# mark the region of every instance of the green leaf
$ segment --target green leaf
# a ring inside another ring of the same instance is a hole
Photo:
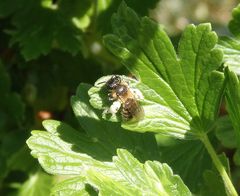
[[[235,137],[236,142],[238,151],[239,151],[240,147],[240,124],[239,126],[240,118],[240,84],[238,78],[235,73],[231,71],[228,69],[226,69],[226,76],[228,80],[227,86],[226,95],[227,108],[232,125],[234,129]],[[240,162],[237,163],[240,164]]]
[[[229,28],[230,30],[235,36],[239,38],[240,36],[240,4],[235,8],[233,9],[232,14],[233,19],[229,22]]]
[[[6,72],[1,61],[0,62],[0,79],[1,77],[0,84],[0,90],[3,96],[6,92],[7,94],[9,90],[10,92],[10,78],[8,74]]]
[[[105,36],[104,42],[108,49],[115,55],[121,59],[121,62],[140,80],[134,82],[129,86],[138,88],[144,96],[142,103],[145,115],[142,120],[133,122],[122,122],[122,127],[132,131],[145,132],[147,131],[172,135],[179,138],[198,138],[198,134],[202,132],[207,132],[211,130],[217,115],[219,104],[224,86],[224,74],[214,70],[219,68],[222,58],[222,52],[214,47],[217,41],[217,36],[211,29],[210,24],[202,24],[198,26],[190,25],[186,28],[180,40],[177,55],[171,42],[161,26],[152,21],[148,17],[139,18],[135,12],[122,3],[117,13],[112,19],[114,34]],[[110,104],[104,105],[107,101],[103,100],[101,105],[98,99],[96,102],[97,97],[103,99],[102,95],[94,95],[102,91],[102,85],[96,85],[101,81],[106,81],[108,77],[103,77],[96,82],[94,88],[90,89],[91,103],[95,108],[102,109],[109,107]]]
[[[23,7],[24,5],[28,4],[28,0],[1,0],[0,3],[0,18],[6,17],[12,14]]]
[[[190,195],[191,193],[181,180],[179,176],[173,175],[172,170],[166,164],[162,164],[156,161],[148,161],[144,164],[142,164],[129,153],[125,150],[117,150],[118,157],[114,157],[112,162],[101,162],[84,153],[80,152],[84,145],[74,146],[76,140],[80,143],[84,140],[77,132],[65,124],[54,121],[44,121],[44,126],[50,132],[38,131],[33,131],[31,136],[27,143],[32,150],[31,154],[38,159],[43,168],[49,173],[56,174],[62,174],[77,175],[81,177],[86,176],[87,180],[83,183],[88,183],[97,188],[103,194],[109,191],[115,190],[114,193],[129,193],[141,195],[141,193],[163,194],[168,195],[172,193],[175,195]],[[85,178],[81,178],[80,181],[73,179],[74,183],[67,182],[62,185],[60,185],[52,191],[60,191],[65,189],[64,186],[68,187],[66,191],[71,191],[70,185],[80,187],[77,191],[84,185],[80,184]],[[67,141],[73,141],[70,143]],[[143,184],[139,186],[141,182]]]
[[[159,151],[161,152],[161,156],[160,161],[163,162],[167,163],[173,170],[176,174],[180,175],[183,180],[188,187],[192,192],[196,193],[200,190],[199,189],[203,183],[203,178],[202,174],[206,169],[210,169],[211,165],[211,161],[209,156],[203,144],[199,141],[175,141],[175,144],[168,145],[163,147],[160,143],[159,146]]]
[[[91,184],[93,184],[99,189],[100,195],[109,195],[113,193],[113,191],[115,195],[145,195],[143,194],[152,195],[192,195],[188,189],[181,180],[179,176],[173,174],[171,168],[166,164],[162,164],[156,161],[148,161],[142,164],[129,153],[125,150],[118,150],[117,152],[118,156],[113,158],[114,163],[122,175],[124,181],[118,181],[115,176],[111,175],[107,175],[99,172],[95,170],[88,170],[88,178]]]
[[[51,194],[54,195],[62,195],[75,196],[79,195],[84,196],[90,196],[90,195],[85,189],[85,178],[83,177],[77,176],[79,177],[70,178],[66,180],[61,181],[61,182],[56,184],[51,190]]]
[[[61,50],[69,52],[75,54],[80,51],[83,47],[82,36],[82,30],[78,28],[73,24],[72,20],[73,16],[67,14],[65,10],[61,6],[57,9],[50,9],[45,7],[41,5],[41,3],[33,0],[29,0],[25,2],[27,0],[22,0],[21,4],[26,6],[20,6],[20,8],[17,7],[13,17],[12,22],[15,28],[7,30],[8,33],[12,35],[11,44],[18,43],[22,54],[25,58],[27,60],[35,59],[41,55],[45,55],[49,53],[52,48],[58,48]],[[68,5],[65,9],[70,7]]]
[[[217,46],[217,48],[223,49],[222,50],[224,54],[224,58],[225,66],[227,66],[232,70],[238,75],[240,75],[240,4],[235,8],[233,9],[232,14],[232,19],[229,23],[229,29],[233,34],[236,37],[224,37],[226,36],[221,37]]]
[[[11,84],[10,77],[6,70],[5,70],[4,66],[0,60],[0,89],[1,93],[0,106],[0,110],[1,120],[4,122],[0,122],[0,127],[2,126],[5,128],[2,130],[7,129],[8,124],[12,125],[16,124],[18,125],[23,121],[25,112],[25,105],[22,100],[20,95],[17,93],[11,91]]]
[[[219,176],[218,172],[215,167],[216,166],[212,165],[212,169],[210,171],[209,169],[205,171],[204,170],[203,176],[204,180],[204,184],[205,185],[201,186],[201,195],[206,196],[210,195],[225,196],[230,195],[226,193],[226,189],[224,187],[223,179]],[[219,158],[227,172],[230,177],[230,170],[229,161],[225,154],[221,154],[219,157]]]
[[[201,195],[204,196],[213,195],[220,196],[227,196],[226,192],[224,188],[224,185],[222,180],[217,173],[210,170],[208,170],[204,172],[205,187],[204,185],[201,192]]]
[[[236,139],[233,127],[231,122],[229,116],[223,116],[218,119],[215,130],[216,136],[223,146],[229,148],[236,148],[237,146]]]
[[[97,19],[97,24],[98,30],[104,33],[112,31],[111,30],[111,26],[110,22],[108,22],[112,15],[117,9],[121,3],[122,1],[123,0],[99,0],[97,4],[98,10],[97,8],[98,12],[99,15]],[[144,15],[149,15],[149,9],[151,9],[155,8],[157,3],[158,3],[158,0],[153,0],[143,1],[140,3],[136,0],[126,0],[123,2],[125,2],[139,14],[143,16]]]
[[[106,151],[101,146],[98,141],[88,137],[75,130],[68,125],[58,121],[50,120],[43,121],[43,125],[48,132],[42,131],[32,131],[32,135],[27,141],[29,148],[32,149],[31,153],[34,157],[39,159],[39,162],[46,171],[51,174],[60,174],[77,175],[81,174],[85,172],[84,167],[94,165],[99,165],[99,167],[103,166],[104,167],[103,163],[97,161],[87,154],[94,156],[98,156],[99,153],[103,153]],[[99,152],[97,150],[95,149],[99,149]]]
[[[229,67],[232,70],[238,75],[240,75],[240,40],[236,38],[225,37],[221,37],[217,46],[219,48],[223,51],[224,55],[224,65]]]
[[[84,84],[80,84],[77,90],[76,95],[72,97],[71,101],[74,112],[78,120],[81,127],[85,130],[88,135],[96,140],[101,144],[102,148],[95,149],[96,153],[97,154],[106,160],[111,160],[112,156],[116,154],[116,148],[125,148],[129,150],[132,154],[140,160],[143,161],[155,159],[156,161],[159,157],[159,154],[155,139],[154,134],[150,133],[140,134],[142,133],[135,133],[127,131],[122,128],[119,123],[114,123],[105,121],[101,119],[101,111],[94,110],[89,101],[89,97],[87,93],[91,86]],[[108,155],[104,156],[105,152]]]
[[[34,196],[38,195],[39,196],[43,196],[50,195],[50,189],[51,189],[53,184],[53,180],[52,176],[49,176],[49,175],[39,171],[39,172],[36,173],[32,175],[30,175],[29,179],[23,184],[19,190],[19,191],[18,195],[22,196],[26,196],[26,195],[30,196]]]

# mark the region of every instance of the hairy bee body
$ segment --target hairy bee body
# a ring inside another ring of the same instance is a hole
[[[133,118],[133,117],[137,117],[140,112],[142,111],[141,108],[136,100],[132,98],[127,98],[127,99],[123,104],[123,108],[121,112],[122,118],[125,120],[129,120]]]
[[[139,114],[143,112],[143,111],[137,99],[143,96],[137,96],[129,86],[127,82],[123,81],[120,76],[116,76],[111,77],[106,83],[107,88],[109,92],[108,97],[109,95],[109,100],[114,101],[110,108],[109,107],[108,113],[113,113],[111,114],[117,113],[120,108],[121,108],[121,115],[123,120],[130,120],[135,117],[140,116]]]

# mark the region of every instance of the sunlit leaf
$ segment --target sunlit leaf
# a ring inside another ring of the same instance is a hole
[[[84,185],[85,178],[83,177],[76,177],[72,178],[69,179],[65,180],[64,180],[61,182],[56,184],[51,190],[51,194],[54,195],[62,195],[75,196],[79,195],[84,196],[90,196],[90,195],[85,189],[85,183]]]
[[[224,85],[224,74],[214,70],[219,68],[222,58],[222,52],[214,47],[217,41],[217,36],[211,29],[210,24],[202,24],[198,26],[190,25],[186,28],[180,40],[177,55],[171,42],[161,26],[146,17],[139,18],[135,12],[122,3],[117,13],[113,17],[112,21],[114,34],[105,36],[104,40],[105,44],[112,53],[121,59],[122,63],[140,80],[132,83],[136,83],[129,86],[138,88],[144,96],[143,104],[145,116],[142,120],[135,122],[123,122],[122,126],[129,130],[143,132],[147,131],[166,134],[181,138],[197,138],[199,133],[203,131],[206,132],[210,131],[216,118],[217,113]],[[108,106],[102,104],[107,102],[103,99],[101,105],[98,98],[105,99],[105,97],[96,94],[102,90],[102,85],[98,86],[99,82],[108,80],[106,78],[101,78],[95,84],[94,88],[90,89],[91,103],[95,108],[103,109]]]
[[[123,181],[118,181],[114,175],[107,175],[93,170],[89,170],[88,175],[89,182],[93,184],[98,188],[101,195],[108,195],[113,193],[113,191],[115,195],[171,195],[192,195],[188,189],[177,175],[173,175],[171,168],[166,164],[162,164],[158,162],[154,161],[148,161],[142,164],[129,153],[125,150],[118,150],[118,156],[113,158],[113,161],[117,168],[123,176]]]
[[[19,190],[19,191],[18,195],[22,196],[26,196],[26,195],[30,196],[34,196],[38,195],[39,196],[43,196],[50,195],[50,189],[51,189],[53,184],[53,180],[52,176],[49,176],[49,175],[39,171],[32,175],[30,175],[29,179],[23,184]]]
[[[237,152],[239,152],[240,146],[240,124],[239,126],[240,118],[240,86],[238,78],[235,73],[227,69],[226,70],[226,76],[228,80],[227,86],[226,97],[227,105],[227,109],[229,113],[229,116],[233,126],[235,135],[235,139],[238,150]],[[237,164],[240,164],[240,162],[238,161],[237,162]],[[240,159],[234,159],[239,161]]]
[[[238,75],[240,75],[240,4],[235,8],[233,9],[232,14],[232,19],[229,23],[229,29],[235,37],[220,37],[219,43],[218,43],[217,47],[223,50],[225,66],[227,66],[232,70]]]
[[[96,153],[102,158],[106,160],[111,160],[112,156],[116,154],[116,148],[125,148],[129,150],[135,157],[142,161],[157,159],[159,158],[159,154],[156,143],[155,139],[154,134],[150,133],[140,134],[142,133],[135,133],[127,131],[122,128],[119,123],[115,123],[104,121],[101,117],[101,111],[96,110],[90,105],[89,101],[89,97],[87,92],[91,86],[84,84],[80,84],[77,90],[76,96],[72,96],[72,104],[73,110],[78,120],[80,125],[86,132],[89,136],[96,140],[101,144],[102,148],[95,149]],[[102,101],[99,98],[98,101]]]

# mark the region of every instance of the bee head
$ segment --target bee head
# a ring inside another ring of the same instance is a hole
[[[106,83],[107,88],[111,90],[113,89],[117,89],[116,88],[121,82],[121,77],[116,75],[115,75],[111,77]]]

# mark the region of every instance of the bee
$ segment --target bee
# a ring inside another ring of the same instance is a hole
[[[128,83],[121,78],[121,77],[117,75],[113,75],[106,83],[106,86],[109,92],[108,94],[109,100],[113,102],[109,109],[107,109],[106,113],[116,114],[119,110],[121,107],[121,115],[123,119],[123,120],[127,121],[132,119],[136,117],[137,118],[141,117],[143,113],[143,109],[140,105],[138,100],[143,98],[143,96],[141,92],[137,89],[130,88]]]

